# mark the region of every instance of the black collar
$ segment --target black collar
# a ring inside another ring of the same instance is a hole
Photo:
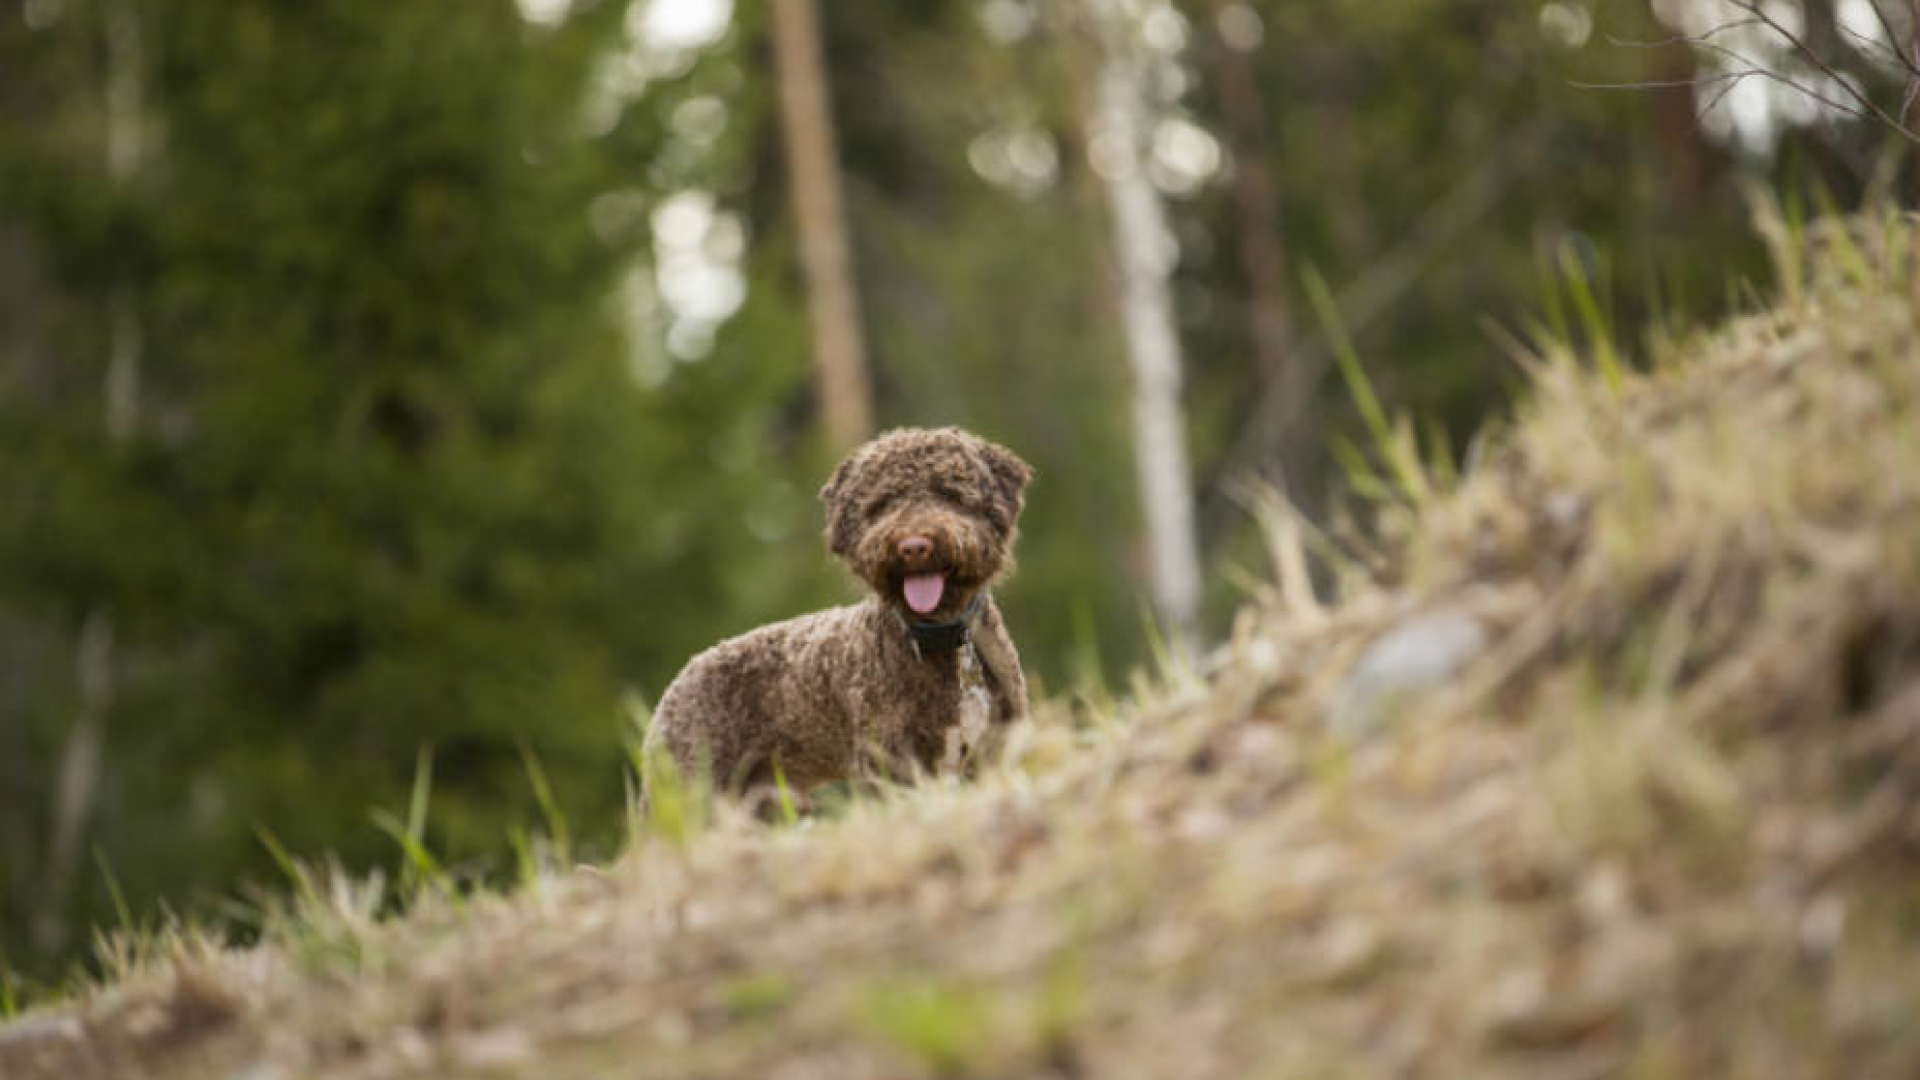
[[[953,651],[969,640],[971,628],[982,607],[987,590],[981,589],[957,619],[945,622],[913,619],[909,620],[896,609],[895,614],[907,632],[916,653]]]

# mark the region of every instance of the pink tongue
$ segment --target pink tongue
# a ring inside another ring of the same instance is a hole
[[[924,614],[931,612],[938,605],[943,594],[945,577],[943,573],[928,573],[905,577],[903,584],[904,595],[910,607],[917,613]]]

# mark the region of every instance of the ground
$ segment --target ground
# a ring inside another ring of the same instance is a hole
[[[223,950],[187,934],[125,945],[112,982],[0,1025],[0,1073],[10,1077],[766,1076],[1433,1077],[1895,1077],[1920,1069],[1920,421],[1920,231],[1908,218],[1872,217],[1796,231],[1763,215],[1781,270],[1774,302],[1711,332],[1629,350],[1604,342],[1514,350],[1534,386],[1511,422],[1482,439],[1460,476],[1417,459],[1404,434],[1380,440],[1368,529],[1312,530],[1273,500],[1259,504],[1275,563],[1218,651],[1140,681],[1127,701],[1038,701],[1031,740],[977,783],[932,782],[773,827],[660,799],[617,863],[541,873],[512,891],[454,898],[428,884],[406,916],[378,921],[373,888],[313,875],[259,948]]]

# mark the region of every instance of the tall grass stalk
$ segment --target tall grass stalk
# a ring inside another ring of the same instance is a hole
[[[1429,489],[1411,437],[1396,436],[1396,425],[1390,422],[1370,382],[1324,278],[1312,267],[1303,273],[1307,291],[1323,327],[1323,331],[1351,397],[1380,455],[1394,475],[1406,497],[1417,503]]]
[[[552,845],[556,860],[563,865],[570,864],[572,851],[568,824],[559,806],[547,775],[530,748],[522,743],[521,750],[529,781],[547,827],[549,841]]]

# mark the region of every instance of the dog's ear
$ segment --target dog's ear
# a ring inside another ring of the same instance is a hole
[[[1008,510],[1008,520],[1016,519],[1024,505],[1024,491],[1032,476],[1032,468],[1011,451],[997,444],[984,442],[983,455],[993,480],[995,492]]]
[[[855,516],[849,491],[854,458],[850,456],[838,464],[826,484],[817,493],[826,511],[826,526],[825,537],[832,554],[843,557],[851,552],[856,538]]]

